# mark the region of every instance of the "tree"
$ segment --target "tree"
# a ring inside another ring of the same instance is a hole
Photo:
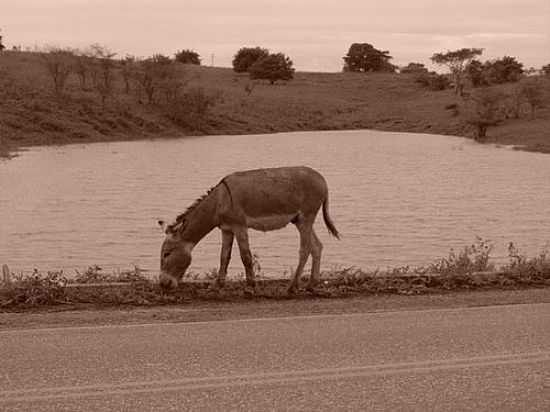
[[[149,58],[142,60],[135,64],[135,70],[132,71],[132,75],[139,87],[139,91],[143,90],[146,94],[148,103],[151,104],[155,103],[155,94],[165,83],[170,78],[175,76],[171,59],[160,54],[156,54]]]
[[[275,54],[269,54],[268,56],[264,57],[257,61],[249,68],[250,78],[253,79],[264,79],[269,80],[272,85],[278,80],[292,80],[294,73],[293,62],[286,56],[282,53],[277,53]]]
[[[505,101],[504,93],[487,88],[476,90],[465,102],[465,110],[461,111],[465,113],[465,122],[475,128],[475,140],[480,141],[485,141],[488,127],[496,125],[503,121],[505,109],[504,105]]]
[[[503,58],[486,62],[484,66],[484,70],[489,83],[494,84],[498,84],[519,81],[523,72],[523,64],[518,62],[514,57],[504,56]]]
[[[244,47],[240,49],[235,55],[232,62],[234,72],[245,72],[249,71],[250,67],[259,60],[269,55],[269,50],[264,48],[258,47]]]
[[[90,47],[94,63],[92,69],[94,73],[93,77],[93,86],[98,93],[101,99],[103,109],[105,109],[106,99],[112,95],[114,87],[114,71],[115,63],[113,59],[116,53],[110,51],[107,47],[97,44],[90,45]]]
[[[350,47],[346,56],[343,58],[345,63],[344,67],[344,71],[359,72],[395,72],[396,67],[388,61],[393,57],[389,55],[389,51],[382,51],[375,48],[370,44],[366,43],[353,43]]]
[[[544,75],[549,76],[550,76],[550,64],[548,64],[544,66],[543,65],[541,70]]]
[[[536,110],[545,106],[547,102],[544,89],[542,83],[539,79],[533,78],[522,83],[520,87],[520,92],[523,97],[530,107],[531,114],[531,118],[534,119],[536,115]]]
[[[455,89],[455,93],[462,96],[463,88],[463,77],[465,68],[476,56],[480,56],[484,50],[480,48],[464,48],[453,51],[448,51],[445,53],[436,53],[430,58],[434,63],[447,66],[450,70],[453,78]]]
[[[2,41],[2,36],[0,36],[0,52],[2,52],[5,48],[5,47]]]
[[[474,59],[467,64],[465,68],[465,74],[469,79],[473,87],[488,86],[489,84],[486,75],[485,68],[484,64],[480,61]]]
[[[196,52],[192,50],[188,49],[184,49],[186,50],[182,50],[175,53],[175,61],[181,63],[185,64],[189,64],[200,65],[201,63],[200,55]]]
[[[426,68],[424,64],[411,62],[406,66],[401,68],[400,71],[401,74],[419,74],[428,73],[428,69]]]
[[[74,60],[74,65],[73,70],[77,75],[79,79],[81,90],[87,90],[87,81],[90,75],[94,78],[96,73],[92,73],[94,64],[93,53],[92,49],[88,49],[80,50],[76,50]]]
[[[52,79],[54,87],[54,91],[59,97],[63,92],[67,79],[73,69],[74,55],[71,50],[58,48],[54,47],[49,49],[48,52],[42,54],[42,57],[45,64],[46,68]]]
[[[130,55],[126,55],[125,58],[120,60],[120,65],[121,69],[120,71],[124,82],[125,88],[125,93],[128,94],[130,93],[130,89],[131,81],[135,68],[136,64],[136,60],[135,56]]]

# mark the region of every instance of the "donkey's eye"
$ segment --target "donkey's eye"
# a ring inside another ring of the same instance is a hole
[[[163,259],[167,258],[171,253],[171,251],[167,251],[163,252],[163,256],[162,254]]]

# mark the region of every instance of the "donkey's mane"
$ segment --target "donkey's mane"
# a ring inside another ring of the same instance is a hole
[[[176,226],[181,223],[184,223],[189,214],[194,210],[201,204],[203,200],[207,198],[211,193],[218,185],[214,185],[216,186],[211,187],[205,194],[195,200],[184,212],[177,216],[174,223],[168,226],[172,229]]]

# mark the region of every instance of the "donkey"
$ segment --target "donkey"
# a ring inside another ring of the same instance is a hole
[[[288,288],[289,293],[294,293],[299,286],[299,281],[308,257],[312,254],[312,265],[311,274],[307,288],[311,291],[319,280],[322,245],[313,228],[314,221],[319,210],[322,207],[324,221],[331,235],[339,239],[340,235],[330,217],[328,207],[328,188],[324,177],[318,172],[308,167],[282,167],[236,172],[225,177],[205,195],[197,200],[171,224],[167,225],[162,221],[158,221],[166,236],[161,248],[161,254],[159,282],[163,288],[171,288],[176,286],[191,263],[191,253],[196,244],[216,227],[221,228],[222,240],[220,266],[216,283],[216,287],[223,287],[231,254],[234,238],[236,238],[246,275],[246,280],[249,287],[255,288],[255,280],[252,255],[249,245],[248,229],[267,231],[280,229],[292,222],[297,228],[300,236],[299,262]]]

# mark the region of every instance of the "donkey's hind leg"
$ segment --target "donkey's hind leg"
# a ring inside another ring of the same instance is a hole
[[[307,287],[307,291],[312,291],[318,282],[320,275],[320,269],[321,257],[323,246],[321,242],[317,236],[314,230],[312,228],[311,233],[311,245],[312,265],[310,278]]]
[[[299,283],[304,267],[311,252],[312,244],[312,238],[311,234],[313,221],[310,219],[300,219],[295,223],[300,235],[300,239],[299,260],[298,265],[288,288],[288,293],[294,293],[299,287]]]

